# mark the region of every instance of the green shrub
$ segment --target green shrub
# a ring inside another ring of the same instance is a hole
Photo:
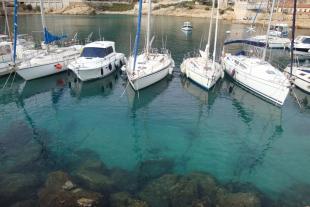
[[[210,10],[210,7],[205,7],[206,12],[207,11]]]
[[[223,15],[225,12],[225,10],[221,9],[219,11],[220,15]]]

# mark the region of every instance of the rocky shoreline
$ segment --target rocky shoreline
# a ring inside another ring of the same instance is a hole
[[[162,1],[153,4],[153,9],[152,14],[156,16],[172,16],[179,17],[202,18],[210,18],[211,14],[210,7],[205,5],[185,4],[174,3]],[[84,15],[107,14],[137,15],[137,5],[133,5],[128,7],[133,9],[127,9],[114,8],[112,4],[112,6],[104,7],[104,9],[101,7],[95,7],[88,4],[80,4],[74,4],[66,8],[49,12],[51,14],[74,15]],[[235,23],[246,24],[252,24],[252,20],[237,19],[233,9],[232,8],[228,8],[220,11],[220,19],[231,22]],[[297,16],[297,28],[310,29],[310,24],[308,24],[309,15],[303,14]],[[275,13],[273,20],[276,24],[276,22],[286,23],[291,26],[291,17],[293,16],[281,13]],[[256,24],[261,25],[266,25],[268,22],[268,14],[262,13],[257,16]],[[147,6],[148,5],[144,4],[142,13],[145,15],[147,11]],[[255,13],[247,15],[250,16],[255,16]]]
[[[284,207],[303,206],[308,204],[309,186],[293,186],[298,196],[294,199],[291,194],[283,193],[276,202],[270,199],[251,184],[234,182],[222,184],[214,176],[204,172],[194,172],[182,175],[174,173],[175,164],[173,160],[167,159],[157,159],[145,160],[139,163],[136,168],[130,171],[118,168],[108,168],[96,153],[88,149],[75,149],[69,153],[60,155],[54,152],[49,146],[53,146],[53,140],[57,140],[46,131],[19,121],[12,124],[9,129],[0,136],[0,159],[1,163],[0,170],[0,206],[15,207],[99,207],[181,207],[239,207],[280,206]]]

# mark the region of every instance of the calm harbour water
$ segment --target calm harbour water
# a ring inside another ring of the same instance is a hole
[[[59,169],[65,168],[72,152],[78,149],[89,149],[99,155],[101,160],[110,168],[117,167],[128,170],[134,170],[138,164],[147,160],[172,160],[174,173],[185,174],[196,171],[208,172],[222,183],[236,182],[241,183],[250,183],[274,200],[280,199],[284,194],[286,199],[303,199],[304,204],[310,205],[310,170],[310,138],[309,134],[310,118],[310,104],[305,102],[305,109],[301,111],[293,96],[289,95],[282,109],[269,104],[250,94],[232,83],[225,77],[209,92],[178,76],[179,66],[185,54],[198,48],[203,34],[207,34],[208,20],[196,18],[154,17],[153,31],[156,35],[154,46],[160,47],[163,39],[167,39],[167,47],[171,52],[176,64],[175,72],[172,78],[167,78],[135,95],[130,87],[126,87],[126,83],[118,72],[107,78],[86,83],[76,83],[72,74],[65,73],[25,83],[21,78],[17,78],[10,89],[0,89],[0,129],[3,134],[0,138],[0,153],[1,149],[1,138],[5,141],[5,135],[15,134],[19,136],[14,127],[24,123],[36,134],[42,130],[51,137],[44,144],[46,151],[54,156],[56,160],[52,168]],[[99,38],[99,32],[107,40],[116,41],[116,50],[128,54],[130,34],[133,40],[136,28],[136,18],[131,16],[111,15],[103,16],[47,16],[48,30],[73,36],[76,31],[80,39],[85,39],[90,32],[94,32],[94,39]],[[21,33],[34,34],[36,41],[40,40],[40,32],[41,27],[40,16],[21,16],[19,26]],[[226,30],[243,33],[246,26],[221,22],[219,31],[220,37],[218,48],[222,48]],[[287,52],[277,51],[272,54],[274,64],[287,64]],[[190,20],[194,27],[193,33],[187,36],[179,29],[185,20]],[[1,156],[0,160],[5,164],[0,167],[0,174],[9,172],[9,165],[7,159],[15,159]],[[310,102],[310,96],[296,89],[297,96]],[[310,34],[310,30],[299,30],[299,34]],[[0,80],[1,86],[5,81],[5,77]],[[228,90],[233,85],[233,91]],[[21,167],[18,172],[24,172]]]

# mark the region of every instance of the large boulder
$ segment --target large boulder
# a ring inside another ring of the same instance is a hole
[[[165,174],[172,173],[175,165],[174,161],[170,159],[152,159],[148,160],[145,160],[138,164],[135,170],[135,174],[137,175],[139,185],[142,186],[149,182],[149,181],[159,177]]]
[[[85,190],[80,188],[72,182],[69,176],[65,173],[61,171],[57,171],[49,174],[44,187],[40,190],[38,194],[40,206],[49,207],[86,207],[105,206],[103,197],[100,193]]]
[[[112,194],[110,200],[110,206],[113,207],[148,207],[147,203],[144,201],[138,200],[131,197],[131,195],[125,192],[117,192],[119,193]]]
[[[219,189],[217,195],[217,200],[216,202],[218,207],[241,207],[239,206],[246,207],[260,207],[261,205],[261,203],[259,197],[254,193],[246,193],[242,192],[236,193],[232,193],[228,192],[224,189]]]
[[[152,181],[139,193],[139,197],[144,200],[153,207],[189,207],[187,206],[204,207],[214,206],[223,207],[235,207],[239,206],[246,207],[256,207],[261,206],[259,197],[254,193],[245,193],[241,192],[235,193],[230,192],[220,186],[212,176],[204,173],[192,173],[184,176],[172,174],[168,174]]]
[[[12,203],[17,201],[22,200],[28,199],[34,196],[35,196],[36,189],[39,187],[40,183],[40,179],[38,179],[35,175],[27,173],[28,174],[16,173],[12,173],[10,174],[0,174],[0,206],[7,206]]]
[[[137,180],[137,175],[133,172],[127,171],[120,168],[112,168],[110,171],[109,176],[113,184],[116,191],[124,191],[131,192],[135,193],[138,189]]]

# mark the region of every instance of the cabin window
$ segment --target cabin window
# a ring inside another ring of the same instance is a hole
[[[305,43],[310,44],[310,38],[305,38],[303,41],[303,43]]]
[[[87,47],[85,48],[84,48],[82,53],[81,56],[82,57],[95,58],[97,57],[102,58],[112,53],[113,53],[113,49],[112,47],[104,48]]]

